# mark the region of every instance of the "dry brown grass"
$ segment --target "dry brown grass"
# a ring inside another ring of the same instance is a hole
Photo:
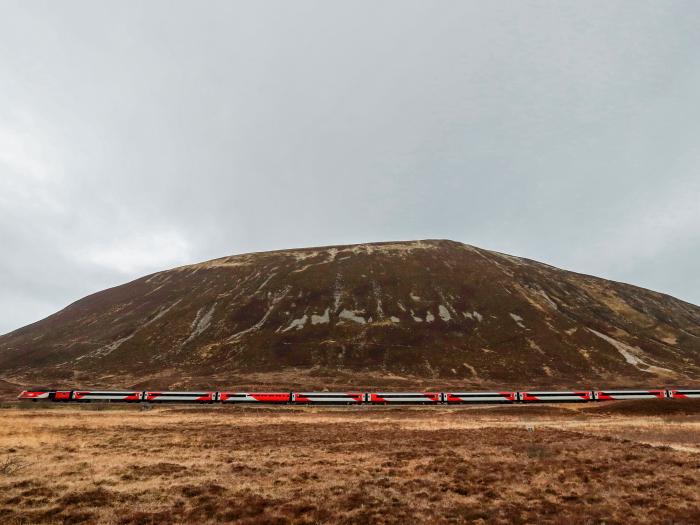
[[[548,407],[384,409],[380,408],[158,408],[142,413],[136,406],[102,411],[65,406],[51,409],[7,409],[0,411],[0,464],[23,465],[20,469],[0,473],[0,522],[8,524],[67,523],[139,524],[208,523],[274,524],[281,523],[607,523],[700,523],[700,416],[692,413],[647,416],[603,413],[577,408]]]

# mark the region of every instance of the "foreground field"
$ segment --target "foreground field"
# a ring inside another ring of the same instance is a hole
[[[304,523],[699,523],[700,515],[700,403],[652,401],[594,406],[469,408],[309,408],[171,407],[142,411],[137,407],[68,406],[40,408],[7,408],[0,411],[0,523],[92,523],[121,524],[214,523],[229,522],[249,524]]]

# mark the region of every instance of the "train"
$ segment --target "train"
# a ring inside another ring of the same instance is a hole
[[[682,389],[653,389],[649,390],[597,390],[575,391],[505,391],[477,392],[473,391],[455,392],[257,392],[201,391],[71,390],[29,390],[19,393],[18,400],[26,401],[72,402],[179,403],[211,404],[218,403],[230,405],[241,404],[342,405],[441,405],[537,403],[579,403],[618,400],[647,399],[679,399],[700,398],[700,390]]]

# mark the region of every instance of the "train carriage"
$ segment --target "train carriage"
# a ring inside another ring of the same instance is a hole
[[[513,391],[509,391],[507,392],[449,392],[443,393],[443,401],[448,404],[485,403],[513,403],[517,401],[518,397],[517,392]]]
[[[46,401],[55,399],[55,391],[37,390],[32,390],[28,391],[22,391],[19,395],[17,399],[24,400],[38,401],[42,400],[46,400]]]
[[[436,404],[440,402],[442,397],[441,393],[435,392],[420,393],[420,392],[409,393],[386,392],[379,392],[375,393],[364,393],[364,401],[371,404]]]
[[[23,391],[17,397],[21,401],[83,402],[127,402],[182,403],[210,403],[219,402],[228,404],[247,403],[273,404],[354,405],[368,404],[373,405],[417,405],[497,403],[564,403],[615,400],[653,399],[700,399],[700,389],[688,389],[610,390],[582,391],[509,391],[487,392],[255,392],[201,391],[194,392],[168,391],[148,391],[140,392],[128,390],[110,391],[88,390],[50,390],[39,387]]]
[[[289,392],[272,392],[254,393],[232,392],[219,392],[218,395],[219,400],[223,403],[255,403],[278,404],[283,404],[290,403],[293,395]]]
[[[363,401],[363,393],[357,392],[304,392],[300,393],[292,393],[292,399],[295,404],[361,404]]]
[[[519,392],[519,400],[526,403],[532,402],[536,403],[557,402],[587,402],[592,401],[594,396],[592,391],[529,391],[525,392]]]
[[[665,390],[659,389],[654,389],[652,390],[614,390],[596,391],[594,392],[595,400],[601,401],[610,400],[622,400],[645,399],[663,399],[667,396]]]
[[[144,400],[150,402],[169,402],[180,403],[184,402],[205,403],[210,403],[216,401],[217,392],[209,391],[188,392],[168,391],[146,391],[144,394]]]
[[[139,391],[101,391],[73,390],[71,396],[71,400],[80,401],[108,401],[135,402],[143,400],[143,392]]]
[[[668,391],[668,397],[675,399],[700,399],[700,390],[680,389],[673,389]]]

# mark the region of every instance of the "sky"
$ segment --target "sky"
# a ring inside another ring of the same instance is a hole
[[[408,0],[122,1],[50,1],[0,0],[0,335],[42,318],[86,295],[158,270],[232,254],[287,248],[376,241],[445,238],[546,262],[562,268],[641,285],[700,305],[700,3],[693,1],[412,1]]]

